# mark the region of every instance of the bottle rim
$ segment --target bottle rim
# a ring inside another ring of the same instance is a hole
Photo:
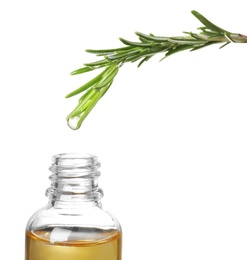
[[[64,167],[71,167],[75,168],[86,167],[95,167],[96,165],[97,169],[100,165],[97,156],[87,153],[61,153],[53,156],[52,157],[52,166],[59,167],[59,166]]]

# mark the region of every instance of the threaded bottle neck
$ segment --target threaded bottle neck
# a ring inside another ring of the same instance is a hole
[[[98,170],[100,164],[97,157],[93,155],[87,154],[75,154],[59,154],[52,157],[52,164],[49,169],[52,173],[49,178],[51,181],[51,186],[47,190],[45,195],[49,198],[51,202],[88,202],[92,201],[99,202],[103,196],[103,192],[98,186],[98,177],[100,176],[100,172]]]

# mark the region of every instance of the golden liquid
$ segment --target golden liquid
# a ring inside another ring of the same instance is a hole
[[[57,242],[51,243],[49,238],[51,233],[52,232],[46,230],[36,231],[34,234],[28,231],[26,233],[26,260],[121,260],[121,233],[117,231],[109,232],[104,234],[104,238],[107,234],[107,238],[98,240],[71,240],[63,242]]]

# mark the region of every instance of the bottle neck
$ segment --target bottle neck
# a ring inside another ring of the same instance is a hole
[[[103,192],[98,186],[98,177],[100,176],[100,172],[97,170],[100,166],[97,157],[89,154],[59,154],[52,157],[52,164],[49,170],[53,173],[49,178],[51,181],[51,186],[47,189],[46,194],[53,206],[54,205],[78,205],[82,204],[85,205],[89,205],[94,204],[98,206],[101,206],[100,200],[103,196]]]

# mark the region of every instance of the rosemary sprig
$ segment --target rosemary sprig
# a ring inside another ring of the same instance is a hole
[[[100,50],[85,50],[89,53],[92,53],[104,58],[98,61],[84,64],[84,67],[72,72],[71,75],[75,75],[85,73],[94,70],[104,68],[104,70],[94,78],[79,88],[67,95],[66,98],[71,97],[78,94],[83,93],[76,108],[67,116],[68,125],[74,130],[79,129],[84,120],[93,108],[111,86],[121,66],[127,62],[134,62],[139,61],[138,67],[155,55],[159,53],[164,53],[162,60],[176,53],[186,50],[194,51],[214,44],[221,44],[221,49],[230,43],[247,43],[247,36],[240,34],[232,33],[221,28],[211,22],[202,15],[196,11],[192,11],[192,13],[204,26],[198,28],[200,33],[184,32],[185,35],[177,37],[170,37],[156,36],[152,34],[149,35],[138,32],[135,33],[139,38],[139,42],[133,42],[120,38],[120,41],[126,46],[119,48]]]

